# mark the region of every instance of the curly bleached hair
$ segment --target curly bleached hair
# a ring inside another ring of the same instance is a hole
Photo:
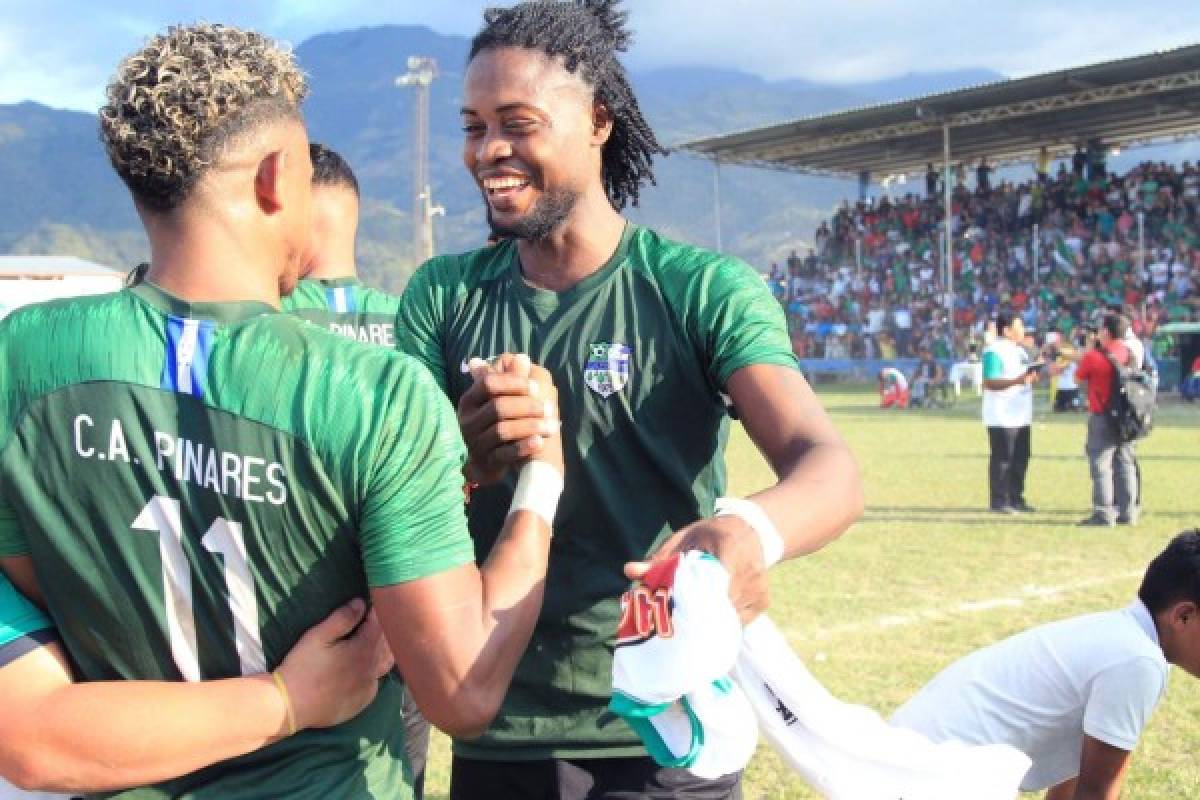
[[[221,25],[204,23],[172,27],[123,60],[107,89],[107,102],[99,111],[101,133],[110,161],[137,201],[153,211],[165,212],[177,208],[188,196],[198,180],[231,140],[260,123],[288,116],[299,118],[299,105],[308,91],[304,77],[290,52],[262,34]]]

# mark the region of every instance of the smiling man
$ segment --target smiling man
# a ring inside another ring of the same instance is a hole
[[[766,607],[766,568],[778,559],[811,553],[843,531],[861,511],[860,487],[853,459],[796,367],[780,308],[756,271],[740,261],[674,241],[627,221],[620,212],[652,178],[652,159],[663,152],[642,114],[617,55],[631,43],[624,13],[611,0],[536,2],[486,12],[484,27],[472,42],[463,95],[464,164],[480,188],[490,226],[501,243],[468,254],[431,260],[416,273],[401,302],[401,347],[423,359],[457,406],[470,453],[469,475],[481,485],[470,497],[469,519],[479,558],[489,553],[514,490],[512,463],[541,448],[542,403],[502,375],[473,383],[460,364],[506,351],[525,352],[550,371],[560,392],[564,452],[569,478],[555,526],[565,532],[552,550],[544,611],[496,722],[478,741],[456,741],[451,793],[455,800],[498,797],[612,798],[661,797],[727,798],[740,796],[738,775],[703,782],[682,770],[656,767],[631,729],[607,711],[619,596],[647,559],[688,547],[714,551],[732,575],[732,598],[746,620]],[[732,406],[780,479],[748,500],[718,499],[725,491],[724,452]]]

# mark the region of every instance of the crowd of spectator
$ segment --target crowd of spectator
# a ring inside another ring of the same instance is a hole
[[[1012,309],[1039,338],[1054,330],[1067,338],[1101,309],[1121,306],[1139,337],[1150,341],[1157,326],[1166,322],[1200,320],[1200,166],[1145,162],[1121,176],[1106,171],[1103,148],[1093,148],[1059,164],[1054,173],[1044,151],[1035,166],[1035,178],[1026,182],[994,181],[992,167],[981,161],[971,188],[962,165],[952,172],[953,298],[948,305],[943,270],[943,177],[930,166],[924,195],[884,196],[842,207],[816,230],[813,251],[805,258],[793,253],[784,264],[772,265],[769,283],[787,312],[794,348],[800,357],[847,358],[914,357],[926,349],[939,359],[961,358],[980,351],[986,322],[1000,309]]]

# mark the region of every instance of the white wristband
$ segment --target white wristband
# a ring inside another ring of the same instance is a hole
[[[554,467],[545,461],[531,460],[520,469],[517,484],[508,514],[521,510],[533,512],[545,520],[553,536],[553,522],[559,499],[564,487],[563,475]]]
[[[764,564],[769,567],[780,561],[784,553],[785,547],[783,540],[778,530],[761,506],[751,500],[732,497],[720,497],[715,502],[715,516],[736,516],[746,522],[757,535],[762,548]]]

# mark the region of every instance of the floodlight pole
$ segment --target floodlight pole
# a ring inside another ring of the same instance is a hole
[[[428,153],[429,149],[429,102],[430,86],[439,73],[436,59],[412,55],[407,61],[408,72],[396,78],[395,83],[396,87],[413,87],[417,91],[414,117],[413,252],[416,265],[433,257],[433,243],[432,216],[445,212],[433,203],[429,173]]]
[[[1031,259],[1032,257],[1033,282],[1035,286],[1040,286],[1040,224],[1034,223],[1032,231],[1032,240],[1031,244],[1032,250]]]
[[[943,122],[943,152],[944,164],[943,177],[944,225],[944,246],[945,304],[948,312],[947,319],[952,351],[954,346],[953,242],[953,235],[951,219],[952,202],[951,175],[950,127],[948,122]]]
[[[1138,269],[1139,277],[1145,272],[1145,243],[1144,228],[1145,214],[1143,210],[1137,211],[1138,235]]]
[[[714,174],[714,218],[716,249],[719,253],[723,250],[722,231],[721,205],[720,182],[720,163],[719,159],[714,157],[713,161],[714,167],[713,176]]]

